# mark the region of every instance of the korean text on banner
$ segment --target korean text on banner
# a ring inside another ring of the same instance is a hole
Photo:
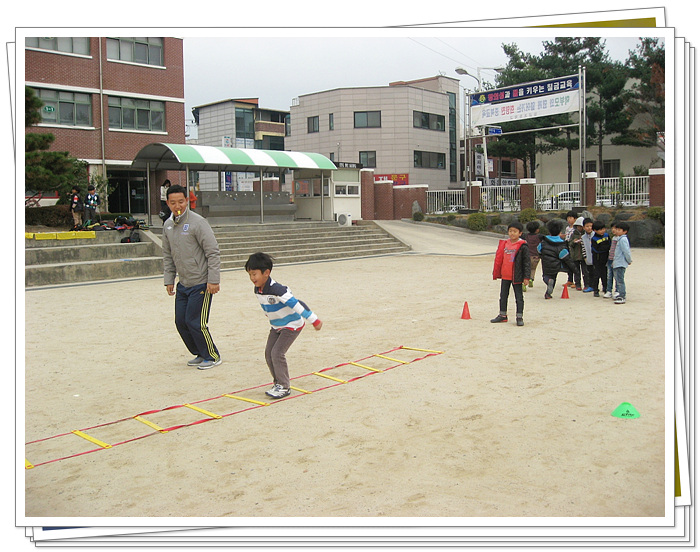
[[[472,125],[476,127],[511,121],[541,117],[579,111],[579,90],[572,90],[566,92],[535,98],[517,100],[471,107],[471,117]]]

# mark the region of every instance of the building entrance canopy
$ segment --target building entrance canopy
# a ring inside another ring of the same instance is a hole
[[[179,144],[153,143],[141,149],[132,162],[131,166],[136,169],[146,169],[147,175],[148,189],[150,189],[150,172],[159,170],[186,171],[188,174],[186,182],[190,182],[189,171],[211,171],[219,173],[219,180],[222,172],[250,172],[259,174],[262,190],[263,173],[288,169],[293,170],[316,171],[323,178],[324,171],[334,171],[338,169],[333,162],[322,154],[287,151],[250,149]],[[263,222],[264,200],[265,194],[260,193],[260,222]],[[321,207],[321,218],[323,218],[323,201]],[[219,181],[219,190],[221,195],[221,181]],[[150,222],[150,204],[148,210]]]
[[[250,149],[162,143],[153,143],[141,149],[132,162],[133,168],[150,168],[150,170],[185,170],[239,172],[257,172],[278,169],[303,169],[336,170],[335,164],[322,154],[285,151]]]

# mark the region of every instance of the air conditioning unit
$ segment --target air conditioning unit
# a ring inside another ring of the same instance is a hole
[[[352,222],[352,219],[351,214],[341,213],[337,215],[337,221],[340,226],[351,226]]]

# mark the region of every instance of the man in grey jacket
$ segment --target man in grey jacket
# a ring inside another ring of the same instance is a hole
[[[188,209],[188,200],[185,187],[174,185],[167,189],[167,203],[173,215],[164,222],[162,244],[164,259],[164,284],[169,295],[175,295],[175,321],[177,330],[189,351],[196,356],[186,364],[201,369],[208,369],[221,363],[221,358],[207,327],[212,297],[220,288],[220,254],[218,244],[211,228],[206,219]],[[175,277],[177,273],[179,280],[175,287]]]

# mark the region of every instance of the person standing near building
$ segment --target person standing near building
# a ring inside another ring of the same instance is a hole
[[[175,184],[167,190],[167,200],[172,216],[164,222],[162,245],[164,260],[164,283],[168,295],[175,296],[175,322],[177,330],[190,353],[196,356],[186,364],[204,370],[218,365],[223,361],[207,327],[211,304],[212,296],[220,291],[220,255],[218,243],[211,228],[206,219],[189,209],[186,188]],[[177,273],[178,280],[175,287],[175,277]]]
[[[97,210],[101,202],[98,194],[95,189],[95,185],[88,185],[88,192],[85,199],[84,204],[85,215],[84,216],[85,221],[96,222]]]
[[[82,218],[84,209],[82,200],[80,196],[79,188],[77,186],[73,186],[69,195],[69,204],[74,224],[73,228],[74,230],[82,228]]]
[[[170,210],[167,203],[167,191],[171,184],[170,180],[166,179],[163,183],[161,187],[161,210],[159,216],[163,222],[169,218],[171,214]]]

